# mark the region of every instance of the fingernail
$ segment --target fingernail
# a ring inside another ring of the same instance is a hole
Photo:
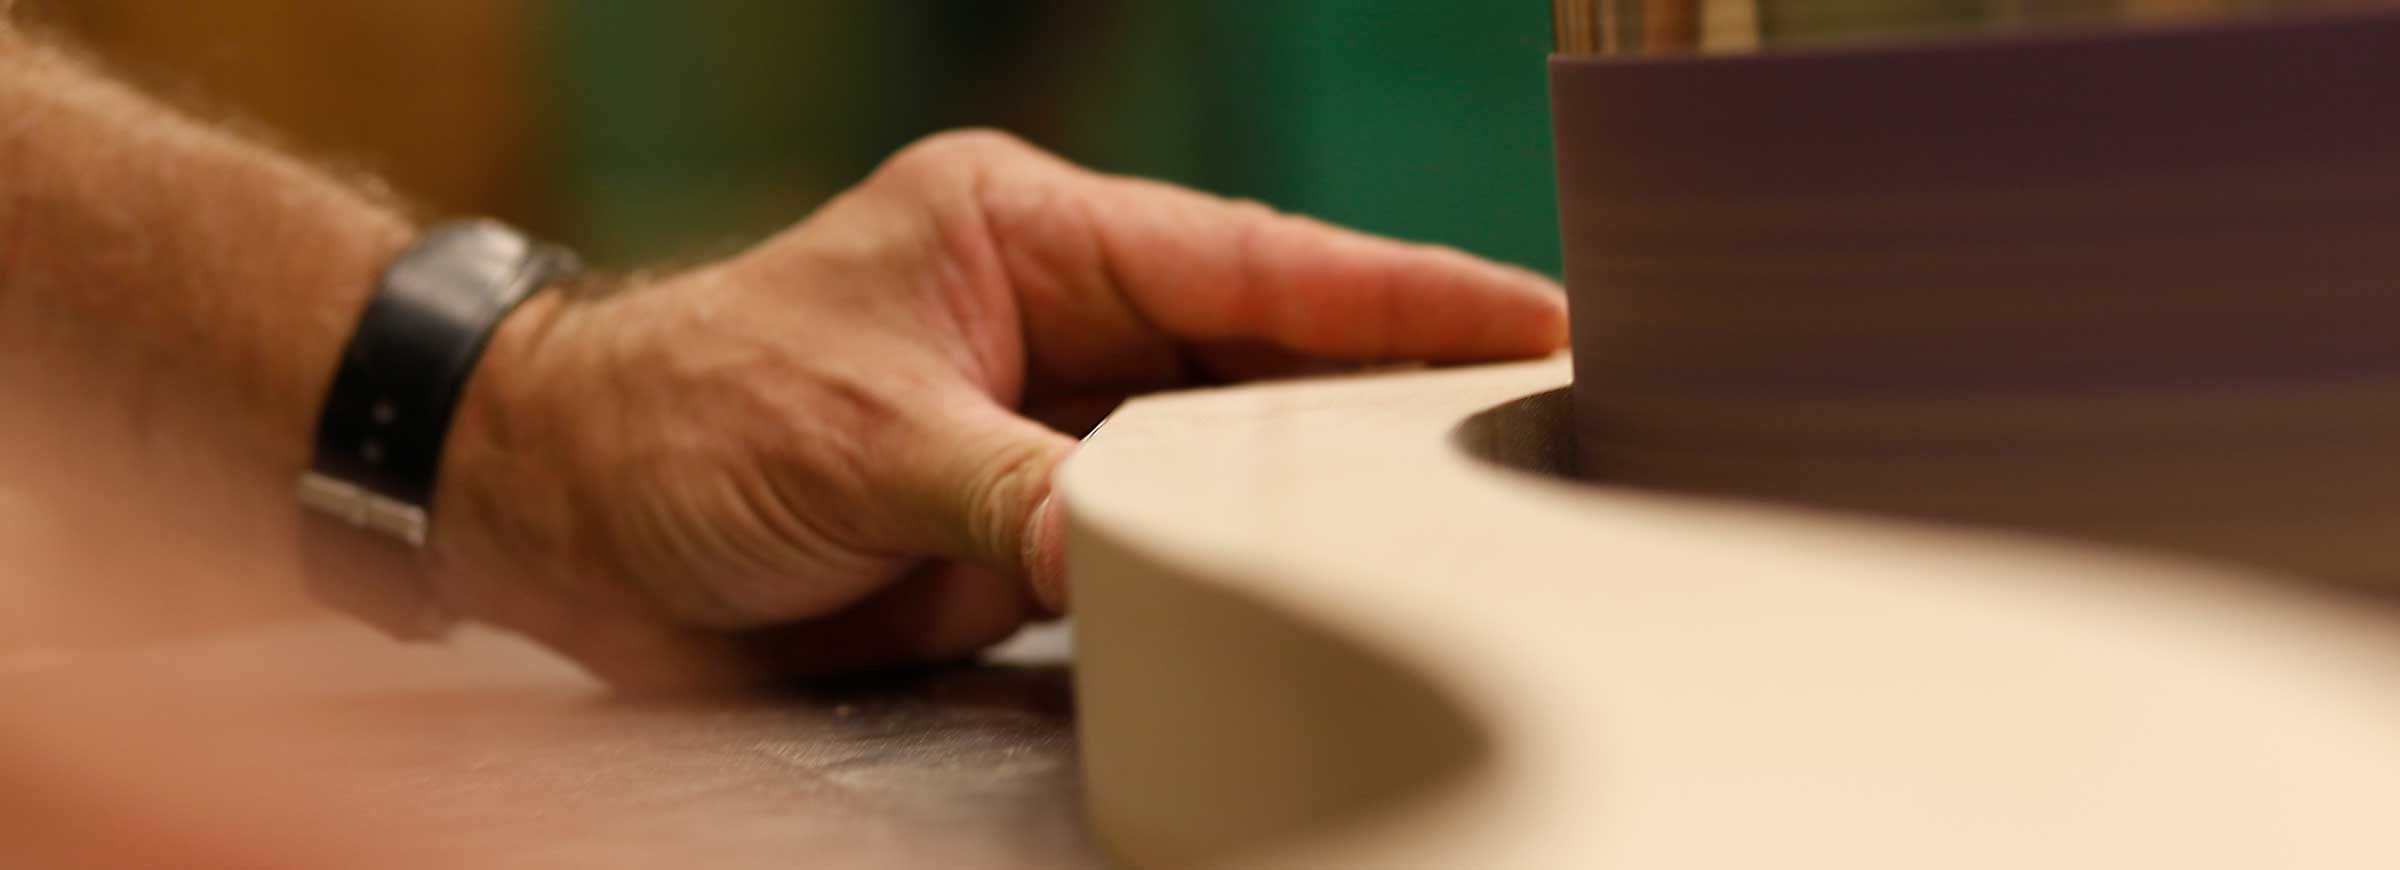
[[[1036,509],[1027,534],[1024,557],[1029,587],[1037,602],[1051,613],[1064,613],[1067,595],[1064,556],[1063,508],[1054,493],[1044,497]]]

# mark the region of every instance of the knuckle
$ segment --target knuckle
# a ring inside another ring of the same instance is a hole
[[[953,130],[935,134],[926,138],[925,142],[932,147],[953,149],[972,154],[1018,152],[1031,150],[1031,146],[1015,134],[996,128],[979,127]]]
[[[981,464],[967,482],[968,533],[973,551],[994,567],[1013,571],[1021,569],[1021,544],[1030,506],[1036,502],[1047,484],[1049,450],[1039,443],[1021,442],[998,446]]]
[[[923,138],[894,154],[877,174],[902,179],[918,179],[952,173],[1032,151],[1031,147],[1011,133],[989,128],[972,128],[939,133]]]
[[[1252,221],[1263,221],[1279,219],[1287,216],[1278,209],[1260,200],[1249,198],[1236,198],[1226,200],[1226,204],[1235,218]]]

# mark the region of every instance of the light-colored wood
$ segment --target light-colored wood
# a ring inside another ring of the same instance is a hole
[[[1474,414],[1567,384],[1568,362],[1558,361],[1232,388],[1136,400],[1100,429],[1063,473],[1079,651],[1079,707],[1092,821],[1107,849],[1134,866],[1695,868],[1700,867],[2400,867],[2389,817],[2400,790],[2400,609],[2335,588],[2168,557],[1953,527],[1663,495],[1545,478],[1467,456],[1455,429]],[[1484,429],[1467,440],[1553,453],[1569,449],[1543,433]],[[1502,430],[1557,425],[1537,401],[1488,421]]]

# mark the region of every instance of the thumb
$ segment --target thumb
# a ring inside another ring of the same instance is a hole
[[[1053,615],[1065,613],[1067,605],[1064,510],[1053,493],[1045,497],[1029,522],[1023,560],[1027,570],[1026,581],[1036,601],[1044,610]]]
[[[934,434],[928,491],[933,495],[930,521],[937,534],[933,544],[939,554],[972,562],[1026,584],[1029,592],[1046,607],[1056,610],[1063,599],[1060,512],[1050,499],[1052,474],[1078,443],[1072,438],[993,404],[984,403],[975,410],[944,422]]]

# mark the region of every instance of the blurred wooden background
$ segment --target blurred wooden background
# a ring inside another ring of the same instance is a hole
[[[555,127],[531,92],[550,67],[536,33],[548,4],[515,0],[220,0],[162,3],[154,0],[25,0],[19,14],[36,27],[60,31],[151,91],[208,116],[235,119],[322,161],[371,171],[430,212],[497,214],[529,223],[545,222],[551,177],[540,171],[544,132]]]

